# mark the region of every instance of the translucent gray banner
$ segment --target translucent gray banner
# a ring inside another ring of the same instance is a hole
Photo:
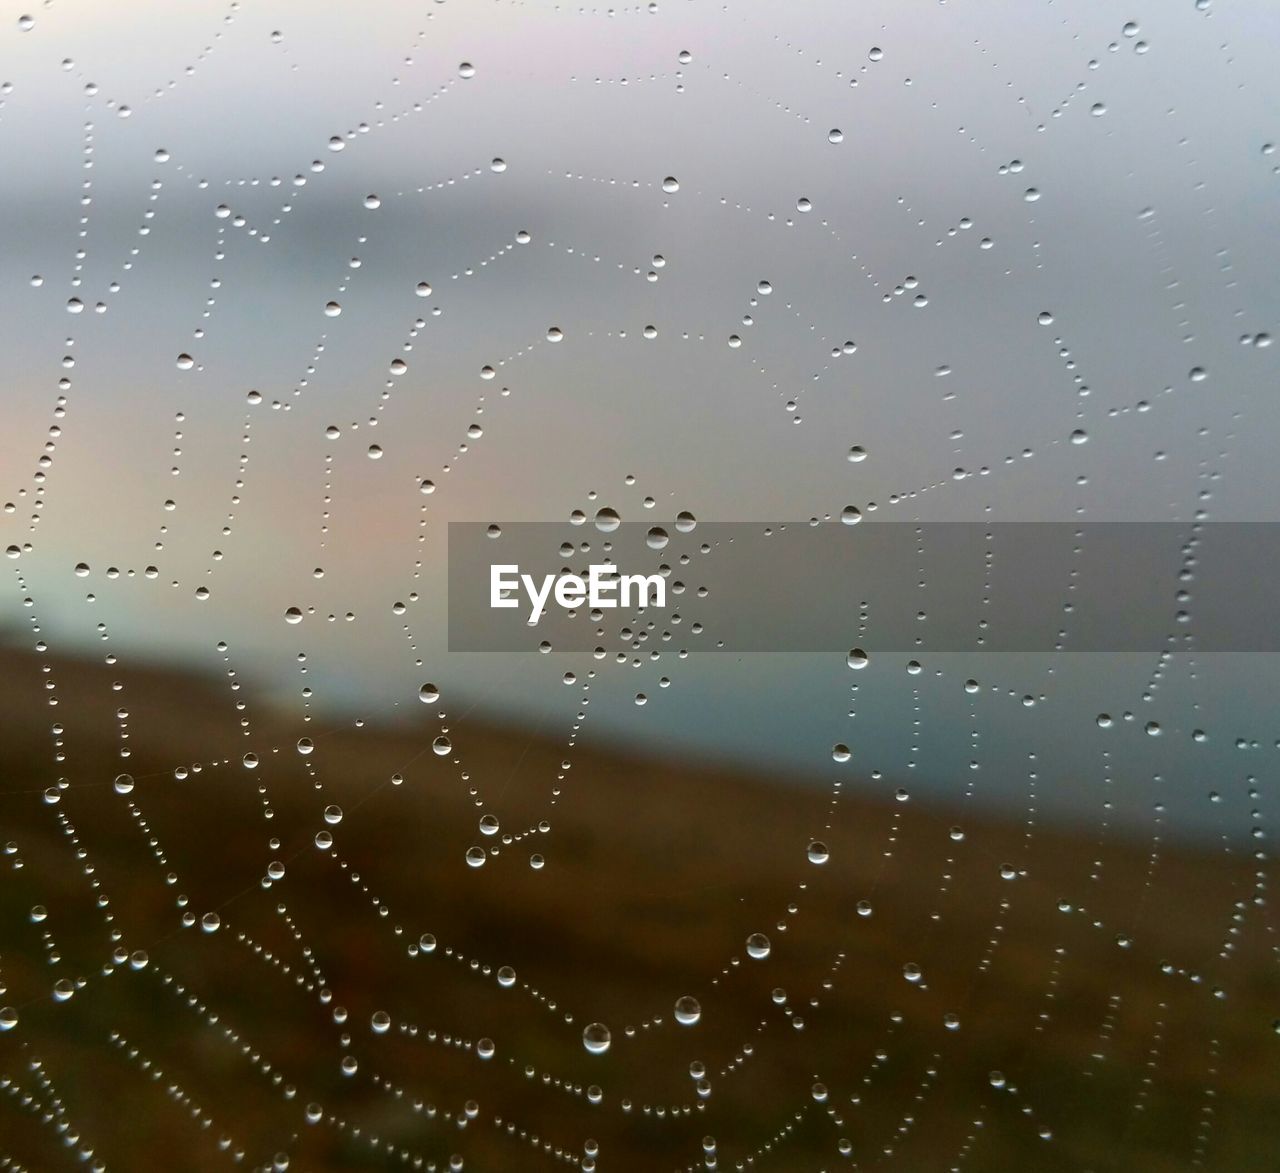
[[[1280,523],[909,523],[866,521],[849,512],[847,521],[785,523],[673,521],[620,523],[613,515],[557,523],[449,524],[449,646],[451,651],[592,651],[600,655],[646,656],[655,651],[799,652],[870,651],[1272,652],[1280,650],[1280,607],[1275,586],[1280,568]]]

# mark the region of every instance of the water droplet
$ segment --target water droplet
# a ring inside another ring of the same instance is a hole
[[[583,1043],[585,1048],[590,1054],[597,1055],[605,1053],[611,1045],[611,1033],[608,1027],[601,1023],[595,1022],[586,1026],[583,1031]]]
[[[674,1006],[674,1016],[677,1023],[686,1026],[695,1025],[701,1019],[701,1006],[697,999],[686,994],[677,999]]]

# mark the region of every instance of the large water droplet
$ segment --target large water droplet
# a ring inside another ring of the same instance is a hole
[[[605,1053],[611,1045],[611,1033],[608,1027],[601,1023],[595,1022],[586,1026],[583,1031],[583,1043],[586,1050],[593,1055],[599,1055]]]

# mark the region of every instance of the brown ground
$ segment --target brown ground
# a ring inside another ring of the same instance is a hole
[[[0,651],[0,841],[17,845],[0,863],[0,1001],[21,1014],[0,1047],[0,1168],[71,1169],[84,1149],[112,1170],[258,1168],[287,1153],[289,1170],[446,1168],[455,1153],[474,1171],[576,1167],[592,1137],[602,1172],[704,1167],[703,1137],[715,1137],[717,1169],[1138,1170],[1280,1168],[1280,1006],[1270,909],[1257,905],[1251,844],[1208,854],[1002,823],[967,820],[963,842],[948,837],[953,817],[859,797],[855,782],[829,815],[830,795],[665,761],[643,761],[460,720],[449,731],[465,770],[425,750],[436,730],[291,725],[229,683]],[[463,864],[480,812],[466,787],[476,785],[513,834],[549,818],[553,830],[523,839],[477,870]],[[128,950],[145,949],[146,967],[113,966],[101,895]],[[333,853],[312,845],[326,803],[344,807]],[[581,1028],[597,1020],[613,1029],[608,1055],[586,1054]],[[684,992],[701,999],[702,1022],[676,1027],[671,1005]],[[810,865],[804,847],[830,817],[830,863]],[[218,909],[218,932],[181,927],[180,896],[196,917]],[[747,959],[746,936],[763,930],[774,944],[766,961]],[[126,707],[131,759],[120,762],[116,708]],[[60,977],[87,981],[66,1003],[50,997]],[[700,1100],[688,1064],[705,1062],[711,1095]],[[272,859],[286,862],[286,878],[269,889],[260,884]],[[407,955],[424,930],[439,940],[431,956]],[[109,782],[123,768],[139,780],[126,799]],[[62,775],[72,782],[55,806],[40,795]],[[547,806],[565,755],[573,758],[554,808]],[[519,974],[512,990],[494,979],[503,963]],[[378,1009],[394,1023],[386,1035],[369,1029]],[[57,763],[53,723],[62,722],[65,762]],[[473,1049],[485,1036],[497,1045],[487,1063]],[[317,742],[305,760],[293,747],[302,734]],[[202,772],[177,782],[174,766],[199,764]],[[255,772],[239,763],[250,748],[264,759]],[[904,964],[918,964],[924,981],[906,982]],[[359,1059],[355,1076],[341,1074],[343,1055]],[[310,1102],[323,1105],[323,1121],[307,1123]],[[1026,873],[1002,880],[1003,863]]]

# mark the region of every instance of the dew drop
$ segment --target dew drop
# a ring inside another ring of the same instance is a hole
[[[746,950],[749,957],[755,960],[762,960],[767,958],[771,951],[771,943],[768,937],[762,933],[753,933],[746,940]]]
[[[674,1005],[674,1016],[677,1023],[684,1026],[691,1026],[696,1024],[700,1019],[702,1011],[699,1001],[691,996],[685,995],[678,998]]]
[[[601,1023],[597,1022],[586,1025],[583,1031],[583,1044],[588,1053],[598,1055],[605,1053],[611,1045],[611,1033],[608,1027]]]

